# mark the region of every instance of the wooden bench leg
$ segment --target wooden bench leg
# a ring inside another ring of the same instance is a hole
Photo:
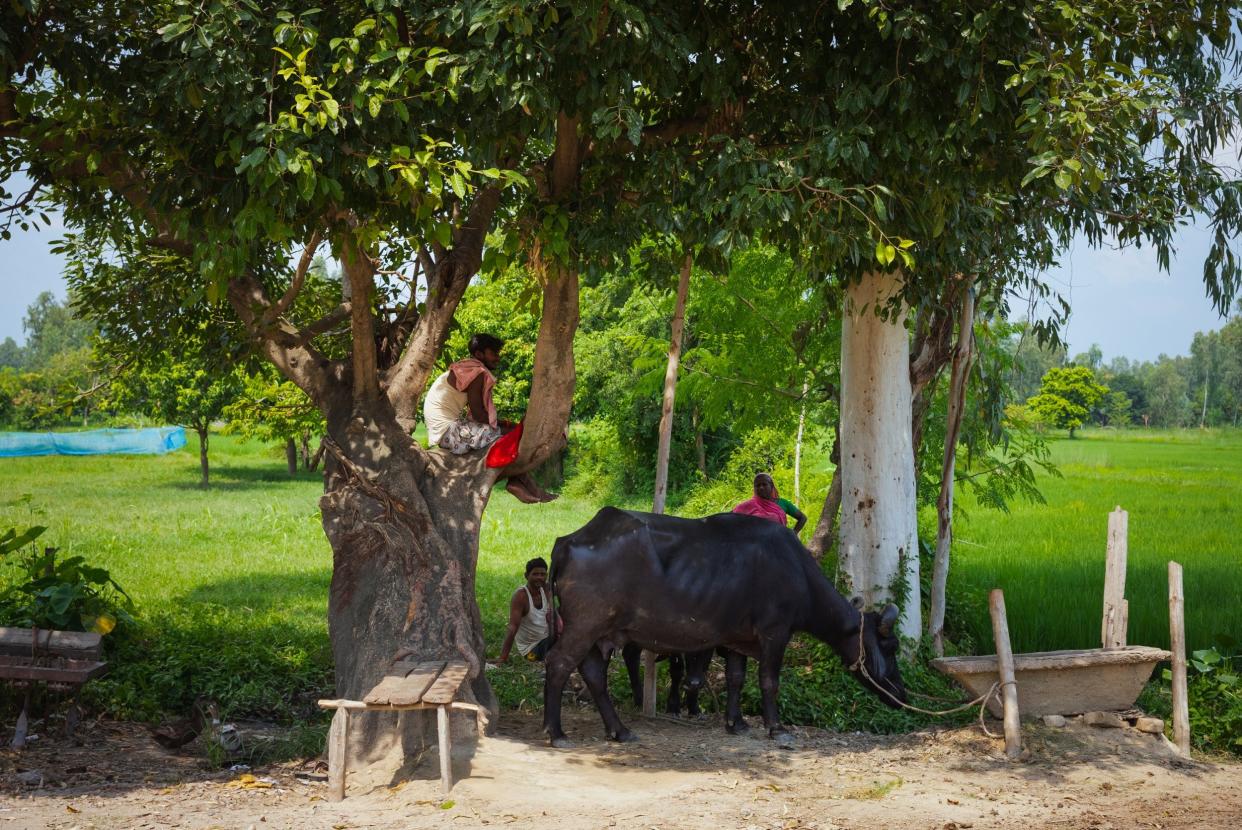
[[[347,767],[347,747],[350,712],[348,708],[337,708],[331,723],[328,742],[328,795],[330,801],[339,801],[344,799]]]
[[[449,706],[440,704],[437,708],[437,724],[439,744],[439,749],[442,792],[446,794],[450,792],[453,785],[451,747],[451,737],[449,711]]]

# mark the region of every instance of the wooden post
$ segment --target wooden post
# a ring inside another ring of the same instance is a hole
[[[1172,696],[1174,740],[1180,754],[1186,758],[1190,758],[1190,732],[1188,704],[1186,645],[1184,622],[1183,572],[1180,564],[1170,561],[1168,565],[1169,596],[1170,646],[1172,654]]]
[[[446,794],[450,792],[453,786],[449,708],[447,705],[438,705],[437,710],[437,725],[439,745],[441,780],[441,791]]]
[[[1121,648],[1127,646],[1128,608],[1125,598],[1127,555],[1128,514],[1118,506],[1109,514],[1102,624],[1102,647],[1106,649]]]
[[[344,799],[347,767],[347,750],[348,730],[350,714],[347,708],[341,707],[336,709],[330,726],[328,742],[329,765],[328,776],[328,796],[330,801],[339,801]]]
[[[643,668],[644,672],[643,683],[643,713],[647,716],[654,716],[656,712],[657,676],[656,667],[656,654],[648,650],[643,650]]]
[[[671,324],[671,337],[665,374],[661,419],[659,424],[655,489],[652,513],[663,514],[667,493],[669,459],[671,450],[671,438],[679,362],[681,355],[685,308],[693,262],[693,256],[687,251],[684,258],[677,289],[674,313]]]
[[[1021,751],[1021,738],[1017,689],[1015,679],[1013,658],[1002,589],[993,589],[989,595],[989,606],[992,622],[997,655],[1002,697],[1004,708],[1004,728],[1006,756],[1011,759],[1018,757]]]

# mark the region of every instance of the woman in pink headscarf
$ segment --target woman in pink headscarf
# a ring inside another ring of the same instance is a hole
[[[794,516],[796,523],[794,529],[795,533],[800,532],[806,521],[806,517],[793,503],[779,497],[774,481],[768,473],[760,472],[755,476],[753,488],[754,494],[752,498],[736,506],[732,512],[755,516],[768,519],[779,524],[783,527],[787,527],[787,516]]]

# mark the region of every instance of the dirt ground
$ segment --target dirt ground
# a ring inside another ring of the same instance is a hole
[[[323,762],[294,763],[252,770],[253,781],[235,772],[208,769],[194,744],[176,753],[159,748],[139,724],[104,722],[83,726],[74,741],[46,737],[24,751],[0,750],[0,828],[297,828],[396,828],[509,826],[561,830],[572,828],[836,829],[923,828],[938,830],[1001,828],[1076,830],[1120,828],[1229,828],[1242,826],[1242,764],[1176,760],[1162,738],[1126,730],[1092,728],[1073,721],[1063,729],[1026,725],[1024,759],[1009,763],[1001,757],[1002,741],[985,737],[978,726],[889,737],[796,729],[798,747],[792,750],[775,749],[759,727],[743,738],[726,735],[718,720],[689,723],[629,718],[641,741],[623,745],[606,742],[593,709],[566,711],[566,729],[578,748],[558,751],[543,745],[537,713],[506,713],[495,734],[454,760],[459,782],[447,798],[441,797],[434,751],[413,766],[412,776],[370,771],[351,774],[346,801],[328,803]]]

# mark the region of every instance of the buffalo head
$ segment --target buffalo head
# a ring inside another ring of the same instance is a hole
[[[908,699],[899,673],[898,654],[900,643],[896,630],[899,611],[895,605],[889,604],[882,612],[865,611],[860,616],[861,638],[857,629],[851,633],[842,653],[851,671],[861,684],[873,692],[890,707],[897,708]],[[858,656],[862,646],[862,659]]]

